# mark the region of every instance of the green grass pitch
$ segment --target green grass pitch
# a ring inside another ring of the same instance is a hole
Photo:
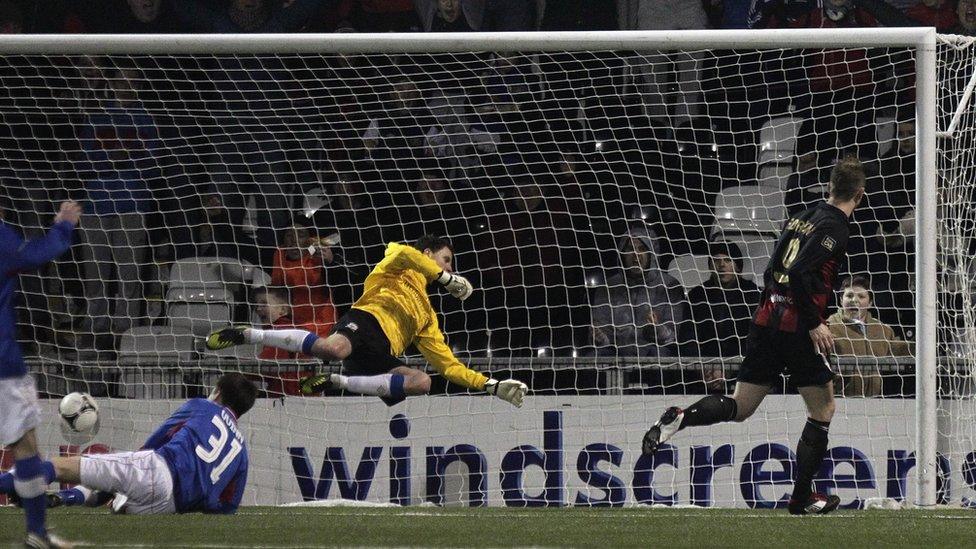
[[[66,539],[97,547],[195,547],[431,546],[480,547],[534,546],[539,547],[819,547],[971,547],[976,531],[976,511],[953,509],[925,511],[843,511],[824,517],[792,517],[781,511],[632,508],[614,509],[568,508],[564,509],[462,508],[295,508],[247,507],[235,516],[115,516],[102,509],[57,509],[50,511],[48,522]],[[0,508],[0,548],[21,542],[24,521],[19,509]]]

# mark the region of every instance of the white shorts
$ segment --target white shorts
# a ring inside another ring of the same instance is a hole
[[[80,457],[80,476],[81,484],[89,488],[126,496],[126,504],[118,511],[130,514],[176,514],[172,477],[166,461],[152,450],[107,454],[88,454]]]
[[[37,401],[37,392],[34,380],[30,374],[21,377],[0,379],[0,447],[10,445],[20,440],[28,432],[39,427],[41,419],[41,410]]]

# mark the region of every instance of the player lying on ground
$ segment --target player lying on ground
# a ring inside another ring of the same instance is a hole
[[[820,467],[827,450],[828,430],[835,408],[833,393],[833,374],[827,360],[833,344],[831,333],[826,323],[825,310],[836,279],[839,264],[845,259],[849,230],[849,218],[864,196],[865,174],[858,159],[849,158],[836,163],[830,176],[829,199],[789,220],[784,227],[764,276],[765,286],[761,301],[755,313],[733,397],[710,395],[684,409],[673,407],[667,409],[656,424],[646,433],[643,442],[643,453],[652,454],[678,431],[688,426],[702,426],[729,421],[742,422],[753,414],[773,385],[781,382],[781,374],[788,373],[804,400],[809,416],[798,443],[795,485],[788,507],[790,514],[823,514],[834,510],[841,500],[837,497],[812,493],[812,479]]]
[[[433,367],[451,382],[471,389],[484,390],[520,408],[528,388],[524,383],[511,379],[501,381],[490,379],[460,363],[445,342],[427,292],[427,285],[436,280],[458,299],[467,299],[473,291],[471,284],[463,277],[452,272],[453,249],[448,240],[428,235],[420,238],[414,246],[389,243],[384,258],[365,279],[363,294],[337,323],[326,339],[305,330],[265,330],[243,327],[230,327],[211,333],[206,342],[207,347],[214,350],[247,343],[264,345],[314,356],[327,361],[343,360],[343,374],[321,374],[304,378],[301,382],[302,393],[313,394],[336,388],[380,397],[391,406],[405,399],[406,395],[421,395],[430,392],[430,377],[423,371],[406,366],[398,357],[413,343]]]
[[[44,462],[44,486],[54,481],[79,484],[76,488],[61,491],[47,500],[50,505],[101,505],[114,496],[113,511],[131,514],[164,514],[196,512],[230,514],[238,509],[247,478],[248,456],[243,437],[237,426],[237,420],[254,405],[258,388],[238,372],[222,375],[208,399],[198,398],[187,401],[149,437],[141,451],[52,458],[50,462]],[[13,494],[13,474],[0,474],[0,493]]]
[[[44,464],[38,452],[35,431],[40,422],[40,410],[36,401],[36,387],[24,361],[16,337],[17,331],[15,307],[19,273],[37,269],[68,250],[72,241],[72,233],[80,218],[81,208],[76,202],[63,202],[49,231],[43,237],[24,242],[17,233],[2,221],[3,217],[0,211],[0,449],[8,445],[13,455],[16,473],[9,477],[9,492],[20,498],[26,517],[27,534],[25,546],[38,548],[71,546],[65,542],[48,534],[45,521],[46,507],[45,499]]]

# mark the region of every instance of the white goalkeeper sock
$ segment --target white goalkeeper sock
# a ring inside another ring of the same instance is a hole
[[[285,350],[291,352],[302,352],[308,354],[314,341],[320,337],[309,331],[298,329],[285,329],[277,330],[271,329],[265,330],[253,328],[244,329],[244,338],[247,343],[254,344],[261,344]]]
[[[404,376],[400,374],[385,374],[373,376],[349,376],[337,375],[333,376],[333,380],[337,383],[340,388],[356,393],[384,397],[392,397],[399,398],[405,396],[403,387],[404,381]]]

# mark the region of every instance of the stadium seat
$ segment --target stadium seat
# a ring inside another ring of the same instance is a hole
[[[180,327],[174,326],[138,326],[128,330],[121,335],[119,346],[119,356],[129,357],[138,360],[150,360],[154,363],[158,363],[161,358],[184,360],[188,360],[194,349],[194,337],[192,333]]]
[[[780,117],[771,119],[761,127],[759,138],[759,165],[762,166],[768,163],[791,163],[795,150],[797,137],[803,120],[799,118],[789,117]]]
[[[168,326],[138,326],[121,334],[119,349],[119,364],[122,368],[121,393],[123,397],[140,399],[145,398],[182,398],[183,374],[175,367],[194,358],[194,335],[182,327]]]
[[[215,328],[229,324],[231,319],[231,310],[233,302],[233,297],[231,293],[221,288],[203,287],[176,287],[169,290],[166,297],[168,317],[171,325],[189,329],[195,335],[204,336]]]
[[[175,261],[172,265],[167,287],[169,288],[186,286],[197,287],[223,287],[223,280],[221,274],[221,263],[228,260],[224,258],[208,257],[194,257]]]
[[[260,268],[248,262],[230,257],[197,257],[180,260],[174,263],[171,268],[167,288],[191,287],[224,288],[227,283],[237,283],[244,282],[257,286],[265,286],[270,284],[270,275]]]
[[[702,285],[711,275],[710,257],[704,256],[686,254],[675,256],[667,272],[680,282],[686,293],[693,288]]]
[[[726,233],[759,234],[771,235],[778,232],[786,218],[786,211],[783,191],[779,188],[752,186],[737,186],[724,189],[716,198],[715,211],[716,222],[711,234]]]

